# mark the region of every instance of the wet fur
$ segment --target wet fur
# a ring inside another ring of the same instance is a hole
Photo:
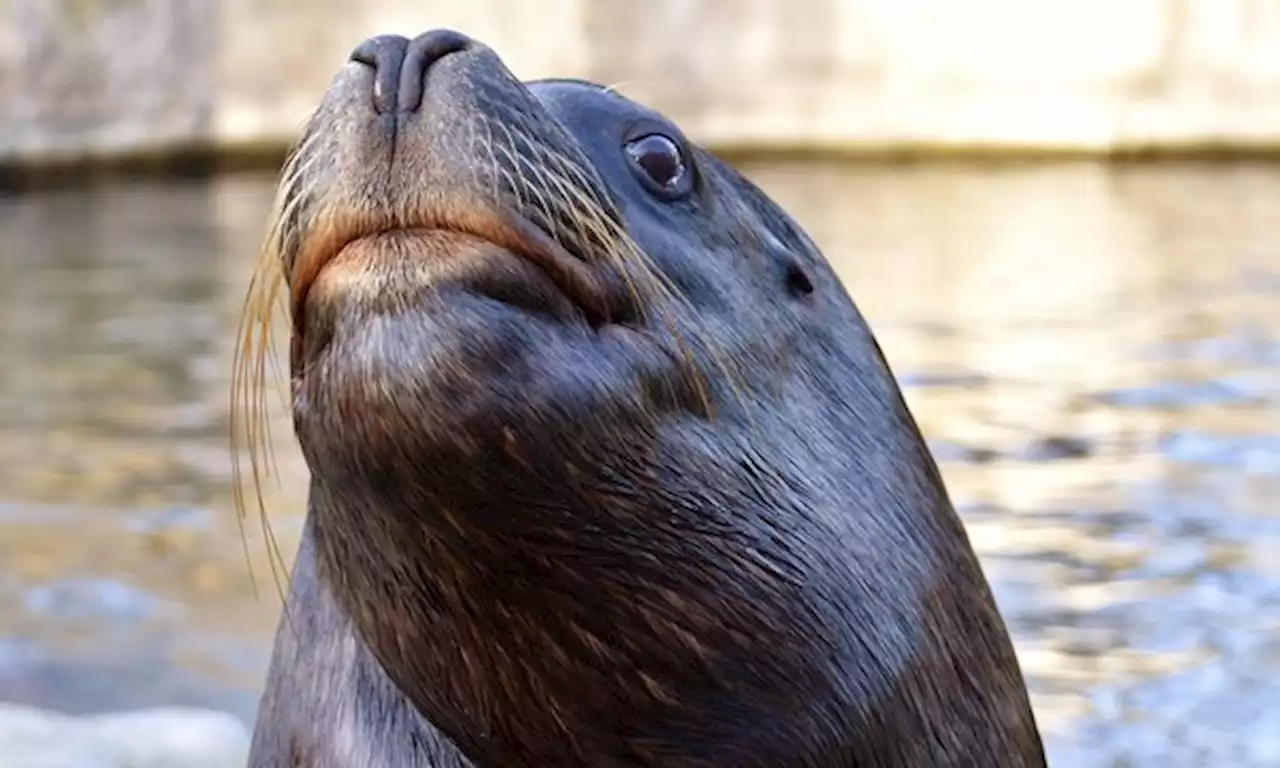
[[[449,131],[402,126],[393,163],[372,167],[381,150],[352,108],[360,84],[350,72],[336,79],[283,183],[279,226],[268,249],[284,279],[261,281],[252,307],[268,303],[292,280],[294,425],[313,476],[308,518],[256,730],[252,767],[360,768],[376,766],[1042,766],[1045,760],[1012,645],[946,491],[869,329],[813,243],[784,212],[734,170],[693,147],[700,186],[691,201],[675,204],[647,197],[628,174],[611,127],[639,118],[679,135],[663,118],[588,83],[517,84],[488,49],[479,47],[436,64],[426,86]],[[414,206],[466,207],[514,204],[638,302],[623,328],[591,328],[579,318],[531,314],[492,302],[495,275],[512,266],[494,244],[445,233],[394,234],[350,247],[299,296],[297,274],[340,216],[411,220]],[[789,287],[797,269],[813,284],[811,295]]]

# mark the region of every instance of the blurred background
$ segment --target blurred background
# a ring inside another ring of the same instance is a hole
[[[1015,637],[1054,766],[1280,766],[1280,213],[1280,0],[539,0],[4,0],[0,11],[0,703],[0,766],[126,766],[126,746],[96,747],[64,762],[39,762],[86,732],[78,716],[179,706],[163,727],[183,747],[154,765],[243,766],[243,729],[252,723],[280,605],[257,521],[240,530],[232,507],[228,396],[235,327],[285,150],[354,44],[370,34],[453,26],[493,46],[520,77],[585,76],[657,107],[760,183],[817,238],[874,328],[937,457]],[[267,488],[268,511],[283,552],[291,558],[304,509],[306,474],[279,397],[272,428],[279,480]],[[231,714],[214,729],[205,711]]]

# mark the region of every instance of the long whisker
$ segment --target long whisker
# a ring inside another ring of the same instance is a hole
[[[265,480],[279,476],[273,449],[269,411],[265,397],[268,378],[278,382],[282,379],[273,331],[275,313],[288,314],[282,259],[297,226],[295,219],[306,201],[300,192],[300,179],[317,163],[316,154],[311,151],[320,139],[316,134],[305,137],[291,153],[283,168],[269,227],[243,304],[234,356],[231,411],[233,494],[245,555],[255,593],[257,588],[244,525],[248,510],[244,475],[241,464],[241,449],[248,453],[250,478],[267,549],[268,560],[279,597],[284,602],[288,579],[286,563],[268,516],[263,493]],[[282,405],[289,404],[281,386]]]
[[[603,93],[620,93],[622,88],[631,84],[650,82],[648,79],[634,78],[629,80],[619,81],[610,85],[601,88]]]

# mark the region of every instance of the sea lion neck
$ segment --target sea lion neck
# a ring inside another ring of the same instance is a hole
[[[400,690],[477,764],[603,765],[646,764],[698,765],[695,732],[733,765],[805,764],[803,755],[829,753],[854,731],[831,723],[860,720],[909,663],[909,650],[923,620],[913,607],[858,599],[859,591],[928,580],[920,564],[880,560],[876,576],[845,584],[836,553],[818,544],[837,536],[869,559],[901,531],[881,531],[875,542],[850,543],[824,502],[814,476],[755,451],[727,452],[730,430],[716,426],[717,453],[698,448],[706,423],[659,426],[658,433],[623,444],[593,436],[588,424],[549,426],[461,447],[439,447],[411,464],[339,468],[309,448],[315,475],[311,507],[321,579],[358,628],[360,636]],[[899,639],[868,652],[852,645],[844,629],[850,610]],[[860,691],[841,691],[823,670],[855,660],[871,674]],[[641,427],[608,414],[619,433],[641,435]]]

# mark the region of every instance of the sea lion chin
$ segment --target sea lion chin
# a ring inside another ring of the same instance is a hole
[[[412,40],[388,35],[365,42],[336,76],[283,175],[277,221],[265,252],[284,283],[257,283],[287,292],[292,318],[290,362],[295,430],[313,478],[307,520],[255,734],[252,766],[1042,766],[1043,750],[1008,633],[941,479],[866,323],[814,243],[790,217],[743,176],[692,142],[665,117],[595,84],[572,80],[518,81],[489,48],[454,31],[436,30]]]

